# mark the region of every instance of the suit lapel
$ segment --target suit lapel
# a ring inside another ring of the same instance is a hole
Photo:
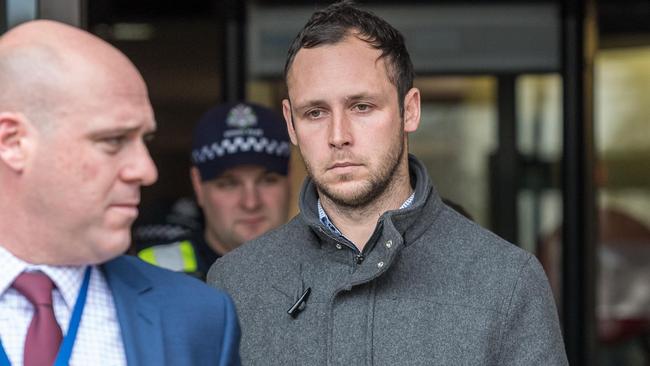
[[[101,266],[108,284],[111,289],[121,330],[128,365],[164,365],[163,331],[158,308],[151,298],[150,293],[153,289],[153,285],[145,274],[123,257],[119,257]]]

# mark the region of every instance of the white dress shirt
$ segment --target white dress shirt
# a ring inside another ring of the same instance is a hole
[[[82,283],[85,267],[33,265],[18,259],[0,245],[0,317],[0,339],[12,365],[22,365],[24,344],[27,331],[33,315],[33,305],[11,286],[16,277],[24,271],[41,271],[51,278],[56,287],[53,291],[53,303],[55,315],[65,337],[73,309]],[[126,365],[126,359],[117,316],[111,292],[102,273],[97,267],[93,265],[86,302],[69,365]]]

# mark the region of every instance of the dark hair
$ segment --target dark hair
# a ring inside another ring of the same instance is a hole
[[[403,38],[402,34],[383,19],[370,12],[357,8],[353,2],[344,0],[333,4],[324,9],[315,12],[308,21],[293,41],[289,49],[284,71],[286,81],[290,68],[299,50],[303,48],[314,48],[322,45],[335,44],[342,41],[349,36],[354,36],[366,42],[376,49],[381,50],[380,58],[386,57],[389,81],[397,87],[398,100],[401,114],[403,112],[404,96],[412,88],[414,75],[413,66]]]

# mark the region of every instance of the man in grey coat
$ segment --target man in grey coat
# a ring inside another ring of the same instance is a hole
[[[302,188],[299,215],[285,225],[237,249],[217,261],[208,274],[208,283],[228,291],[234,298],[242,325],[241,362],[253,365],[567,365],[555,306],[544,272],[535,257],[469,221],[443,203],[430,182],[425,167],[408,152],[408,133],[416,131],[420,118],[420,92],[412,86],[413,68],[401,34],[381,19],[344,1],[314,13],[292,44],[285,69],[289,98],[283,101],[283,110],[291,141],[299,147],[309,174]]]

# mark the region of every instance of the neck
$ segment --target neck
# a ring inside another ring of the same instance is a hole
[[[388,187],[375,199],[371,202],[361,207],[350,207],[338,205],[319,192],[321,204],[330,219],[346,238],[350,240],[361,252],[364,248],[374,231],[381,215],[387,211],[399,209],[413,192],[413,190],[410,185],[410,178],[408,172],[408,165],[405,165],[405,169],[400,169],[391,180]]]
[[[70,250],[69,243],[77,237],[69,230],[64,230],[59,226],[53,226],[47,208],[39,203],[25,198],[24,192],[15,189],[11,195],[4,201],[0,203],[0,244],[14,256],[28,263],[37,265],[66,266],[86,264],[88,259],[83,256],[83,251]]]
[[[0,213],[0,245],[14,256],[23,261],[33,264],[43,264],[47,262],[46,250],[39,245],[43,242],[38,240],[40,228],[37,226],[27,230],[26,222],[23,218],[22,211],[10,210],[0,210],[2,213],[11,212],[15,213],[11,216]]]
[[[0,246],[1,246],[15,257],[23,261],[34,265],[38,264],[57,265],[57,263],[53,263],[52,259],[47,256],[45,250],[40,250],[31,246],[24,241],[10,236],[3,235],[0,239]]]

